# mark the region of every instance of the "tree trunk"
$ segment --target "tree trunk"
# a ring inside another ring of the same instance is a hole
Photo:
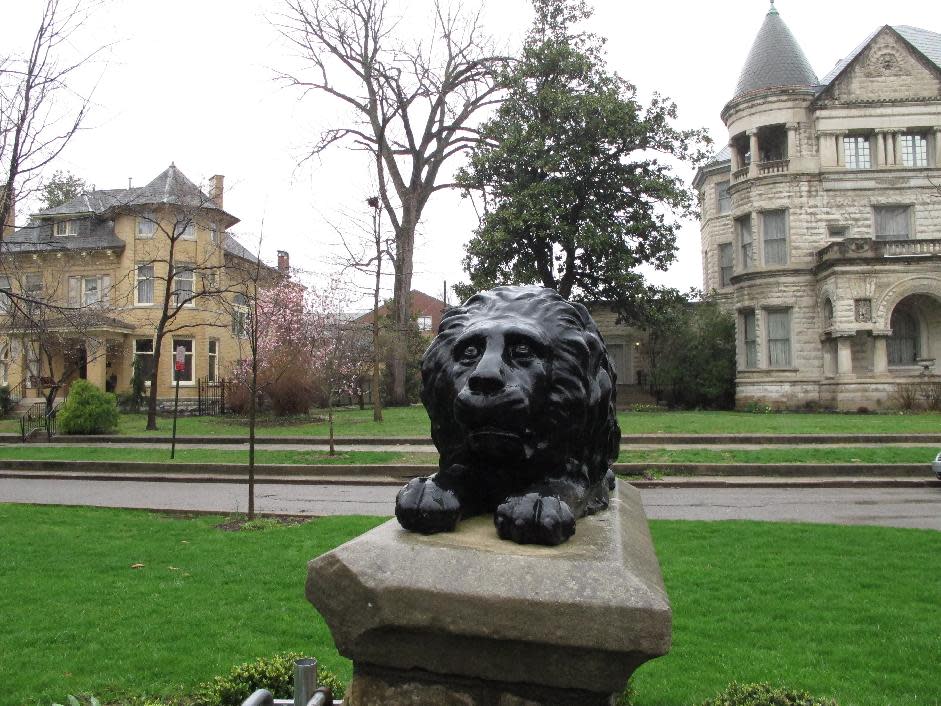
[[[403,220],[396,239],[396,263],[393,294],[394,298],[394,307],[393,318],[395,329],[393,339],[392,378],[393,384],[390,404],[400,406],[409,404],[406,388],[407,352],[408,348],[407,344],[411,314],[411,303],[410,296],[413,268],[413,257],[415,230],[417,225],[413,209],[406,209]]]
[[[382,422],[383,418],[381,398],[381,359],[379,343],[380,334],[379,317],[379,304],[381,269],[381,252],[377,252],[378,257],[375,282],[372,330],[373,365],[371,387],[373,414],[374,422]],[[379,245],[377,240],[377,251],[379,250]]]
[[[333,401],[332,390],[328,394],[328,416],[329,438],[329,456],[333,457],[336,453],[335,449],[334,428]]]
[[[155,339],[153,355],[153,364],[151,376],[151,384],[148,399],[148,414],[146,428],[147,431],[157,430],[157,426],[156,415],[157,409],[159,364],[163,338],[162,327],[158,329]]]

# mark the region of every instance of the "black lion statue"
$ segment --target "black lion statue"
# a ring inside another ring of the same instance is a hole
[[[615,477],[609,466],[618,456],[620,432],[615,413],[616,375],[598,329],[584,306],[566,301],[552,288],[505,286],[477,294],[444,315],[438,334],[422,358],[422,400],[431,419],[432,437],[440,455],[439,471],[432,476],[412,479],[396,496],[396,518],[405,529],[427,534],[453,530],[460,518],[492,511],[499,537],[520,543],[561,544],[574,534],[576,518],[607,508]]]

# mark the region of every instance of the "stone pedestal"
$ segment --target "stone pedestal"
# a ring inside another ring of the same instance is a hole
[[[424,536],[406,532],[393,520],[309,563],[307,597],[324,616],[340,653],[354,661],[354,677],[346,701],[347,706],[422,704],[476,706],[490,705],[611,704],[637,666],[670,650],[671,612],[638,491],[621,481],[608,511],[578,520],[575,537],[559,547],[520,545],[498,539],[490,515],[464,520],[453,533]]]

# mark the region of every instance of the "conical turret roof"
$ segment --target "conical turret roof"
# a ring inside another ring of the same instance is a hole
[[[819,83],[816,75],[802,49],[780,16],[772,1],[771,7],[755,39],[739,78],[733,100],[747,93],[758,90],[782,87],[814,87]]]

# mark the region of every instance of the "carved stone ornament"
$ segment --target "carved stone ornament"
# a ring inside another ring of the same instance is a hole
[[[900,59],[897,53],[890,49],[884,49],[881,51],[874,51],[867,63],[865,72],[869,77],[897,76],[901,74],[901,64]]]
[[[395,516],[405,529],[427,534],[453,530],[461,518],[492,512],[499,537],[520,543],[561,544],[574,534],[577,518],[606,509],[615,478],[610,466],[618,456],[620,431],[615,414],[616,375],[599,331],[584,305],[566,302],[555,290],[539,287],[501,287],[478,294],[444,314],[438,334],[422,358],[422,400],[431,419],[432,437],[441,457],[437,474],[413,479],[397,494]]]
[[[854,299],[855,318],[856,322],[864,323],[872,321],[872,307],[870,299]]]

